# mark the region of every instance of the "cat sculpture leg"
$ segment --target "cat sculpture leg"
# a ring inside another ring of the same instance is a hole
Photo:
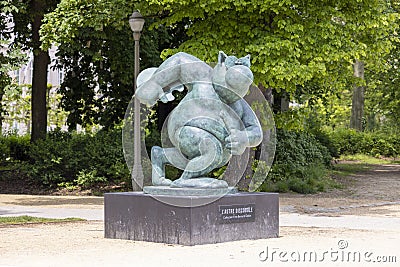
[[[226,181],[203,177],[215,168],[222,166],[228,162],[230,155],[226,153],[220,141],[211,134],[204,130],[194,127],[187,126],[180,128],[177,134],[180,135],[179,148],[169,148],[153,147],[151,155],[152,163],[152,181],[153,185],[177,187],[212,188],[224,188],[229,186]],[[172,182],[165,178],[165,165],[168,164],[184,170],[180,178]]]

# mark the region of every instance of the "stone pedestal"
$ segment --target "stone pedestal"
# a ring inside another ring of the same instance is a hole
[[[219,198],[204,196],[157,196],[157,200],[151,195],[140,192],[128,192],[126,193],[111,193],[105,194],[105,238],[111,238],[188,245],[206,244],[251,239],[260,239],[278,237],[279,231],[279,206],[278,193],[243,193],[229,194]],[[166,204],[167,203],[174,203],[174,205]],[[209,203],[204,205],[201,203]]]

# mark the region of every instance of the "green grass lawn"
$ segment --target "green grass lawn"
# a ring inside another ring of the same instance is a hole
[[[340,163],[338,164],[333,166],[331,173],[332,174],[336,176],[344,177],[347,176],[357,173],[357,172],[366,171],[370,170],[372,167],[371,165],[364,163]]]
[[[377,158],[370,156],[362,154],[357,154],[353,155],[342,155],[339,159],[339,163],[332,166],[331,174],[338,177],[343,177],[351,175],[359,172],[366,171],[370,170],[374,165],[391,164],[400,164],[400,160],[396,159]]]
[[[398,159],[382,158],[378,158],[362,154],[357,154],[353,155],[344,155],[340,156],[339,160],[351,161],[355,161],[355,163],[368,164],[377,164],[375,165],[384,164],[400,164],[400,160],[397,158]]]
[[[0,225],[12,225],[19,224],[40,223],[53,223],[66,222],[70,222],[85,221],[84,219],[76,218],[67,218],[61,219],[49,218],[45,218],[28,216],[24,215],[25,216],[7,217],[0,217]]]

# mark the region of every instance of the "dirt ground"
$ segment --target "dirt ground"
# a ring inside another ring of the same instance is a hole
[[[334,189],[327,192],[323,192],[315,194],[307,195],[288,193],[290,194],[280,194],[280,203],[282,211],[321,215],[327,216],[332,215],[348,214],[359,215],[380,215],[400,217],[400,165],[373,165],[370,170],[360,172],[356,174],[342,178],[340,182],[346,186],[342,189]]]
[[[147,242],[103,239],[103,222],[87,222],[83,223],[56,224],[1,228],[0,259],[0,266],[38,267],[49,266],[144,266],[182,267],[193,266],[289,266],[319,266],[321,262],[296,262],[292,258],[287,262],[282,262],[272,251],[292,253],[300,253],[315,252],[318,256],[318,261],[322,261],[327,266],[366,266],[365,259],[360,262],[343,262],[333,256],[322,258],[325,252],[333,253],[342,251],[340,247],[342,242],[349,245],[345,252],[373,253],[369,257],[374,260],[379,256],[395,256],[396,262],[400,261],[400,256],[397,252],[399,241],[399,232],[334,229],[324,228],[280,227],[280,238],[257,240],[249,240],[189,247],[185,246],[160,244]],[[382,266],[399,266],[394,263]]]
[[[316,266],[322,264],[329,266],[399,266],[400,256],[398,249],[400,242],[400,228],[382,230],[372,229],[364,230],[343,228],[286,226],[280,226],[280,238],[257,240],[249,240],[189,247],[133,241],[104,239],[104,223],[100,221],[87,221],[74,223],[29,225],[0,227],[0,267],[19,266],[149,266],[177,267],[198,266]],[[349,214],[363,217],[367,216],[378,217],[385,220],[397,220],[400,216],[400,165],[380,165],[347,178],[343,181],[348,187],[312,195],[280,194],[281,214],[301,214],[309,216],[337,217]],[[0,206],[14,205],[38,207],[54,207],[92,209],[102,209],[103,197],[61,196],[0,195]],[[303,259],[277,257],[281,255],[303,255],[311,251],[318,253],[318,263]],[[359,261],[346,261],[344,254],[349,255],[363,255]],[[321,261],[321,255],[326,256]]]

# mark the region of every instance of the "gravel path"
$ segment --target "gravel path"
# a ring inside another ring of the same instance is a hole
[[[280,227],[280,238],[260,240],[249,240],[189,247],[133,241],[103,239],[103,222],[85,222],[79,223],[37,225],[0,228],[1,241],[0,246],[0,266],[38,267],[49,266],[155,266],[172,267],[201,266],[289,266],[294,266],[293,258],[286,262],[281,262],[285,258],[279,259],[276,253],[272,259],[272,251],[303,254],[314,252],[320,261],[325,252],[346,252],[372,253],[370,258],[376,260],[376,256],[395,256],[398,264],[400,257],[398,250],[400,231],[351,230],[326,228]],[[330,256],[324,258],[323,264],[327,266],[343,266],[344,262]],[[317,266],[322,263],[310,263],[307,259],[295,266]],[[358,262],[351,262],[351,266],[367,266],[363,258]],[[348,245],[345,249],[340,249],[343,243]],[[399,266],[394,263],[382,266]]]

